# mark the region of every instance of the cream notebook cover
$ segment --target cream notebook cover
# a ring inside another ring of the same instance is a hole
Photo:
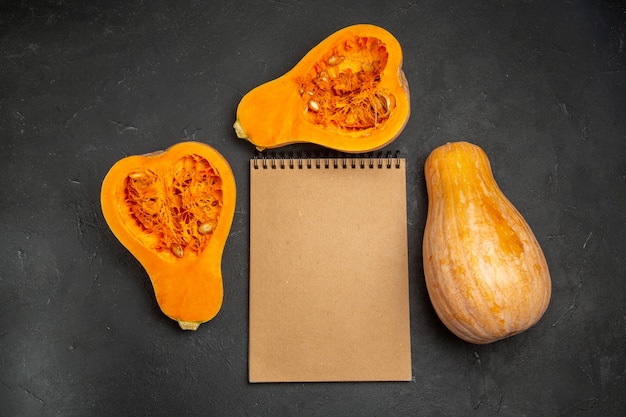
[[[250,262],[249,313],[249,382],[380,381],[404,381],[412,379],[409,312],[405,159],[394,157],[348,158],[256,159],[250,160]]]

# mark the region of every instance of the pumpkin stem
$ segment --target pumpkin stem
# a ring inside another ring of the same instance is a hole
[[[243,128],[239,122],[237,119],[233,126],[234,129],[238,138],[243,139],[247,139],[248,137],[247,133],[245,132]]]
[[[182,330],[190,330],[194,331],[198,329],[198,328],[201,323],[197,322],[193,322],[178,320],[178,323]]]

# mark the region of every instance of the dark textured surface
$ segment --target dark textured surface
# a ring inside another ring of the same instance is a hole
[[[47,2],[0,2],[0,384],[0,416],[208,415],[423,416],[625,416],[626,282],[626,10],[619,2],[589,1],[379,1],[212,1],[59,1]],[[247,160],[254,154],[251,145],[236,138],[231,127],[238,101],[246,91],[287,71],[315,44],[339,28],[362,21],[387,27],[401,42],[405,55],[404,68],[411,87],[412,116],[403,134],[390,146],[408,157],[408,200],[413,383],[247,384],[247,331],[249,188]],[[449,140],[469,140],[487,151],[500,186],[529,222],[545,252],[553,277],[553,298],[547,313],[535,327],[521,335],[486,346],[474,346],[456,339],[439,323],[426,296],[420,252],[427,203],[422,166],[431,149]],[[99,210],[100,182],[112,164],[126,155],[150,152],[189,138],[212,144],[230,161],[238,183],[238,208],[224,257],[225,303],[218,317],[195,332],[184,332],[159,312],[145,271],[111,234]]]

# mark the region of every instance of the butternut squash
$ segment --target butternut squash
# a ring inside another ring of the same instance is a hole
[[[490,343],[519,333],[531,327],[542,317],[548,306],[551,294],[551,281],[547,263],[542,250],[527,222],[499,188],[493,176],[487,155],[480,147],[466,142],[447,143],[434,150],[425,161],[425,177],[428,195],[428,212],[423,241],[423,253],[424,271],[428,293],[437,314],[444,324],[461,339],[476,344]]]
[[[164,314],[177,321],[182,329],[196,330],[200,324],[213,318],[221,308],[223,296],[221,264],[223,250],[231,227],[236,201],[235,179],[228,163],[218,151],[208,145],[196,142],[181,142],[164,151],[143,155],[126,157],[114,164],[104,179],[101,191],[101,206],[105,220],[116,237],[141,263],[149,275],[159,305]]]
[[[384,29],[374,25],[358,24],[341,29],[328,37],[307,53],[295,67],[282,76],[259,86],[247,93],[239,103],[234,128],[238,137],[248,140],[260,150],[282,146],[296,142],[315,143],[328,148],[353,153],[372,151],[383,147],[395,139],[403,130],[409,118],[410,112],[409,87],[402,68],[403,55],[401,47],[396,38]]]

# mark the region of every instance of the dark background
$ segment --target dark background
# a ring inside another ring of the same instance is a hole
[[[2,1],[0,9],[0,416],[189,416],[194,415],[279,416],[616,416],[625,415],[626,171],[626,8],[618,1],[336,1],[57,1],[46,2]],[[412,116],[403,134],[387,149],[399,149],[407,159],[410,283],[413,382],[395,383],[247,384],[249,182],[247,161],[254,153],[252,145],[236,138],[232,127],[238,102],[246,91],[289,70],[307,51],[332,32],[353,23],[374,23],[391,31],[404,46],[404,69],[411,88]],[[474,346],[455,338],[436,318],[425,291],[421,257],[421,242],[427,206],[422,163],[433,148],[453,140],[467,140],[485,148],[501,188],[529,222],[545,252],[553,279],[553,299],[542,321],[525,333],[490,345]],[[146,273],[110,232],[99,209],[100,182],[113,163],[124,156],[159,150],[186,139],[210,143],[230,161],[238,184],[238,207],[223,259],[225,298],[220,315],[194,332],[184,332],[159,311]]]

